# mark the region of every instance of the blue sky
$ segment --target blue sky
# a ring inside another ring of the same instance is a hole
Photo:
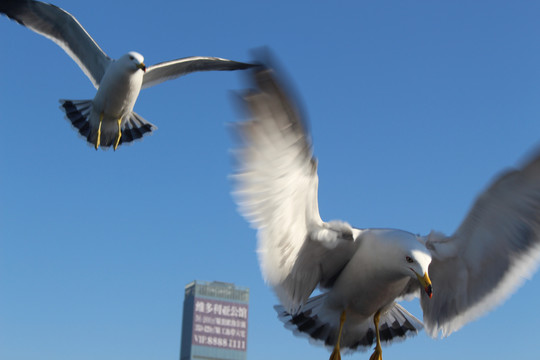
[[[116,151],[93,151],[63,118],[57,99],[92,99],[95,88],[68,56],[50,41],[1,16],[0,21],[0,120],[2,131],[0,154],[0,359],[178,359],[184,286],[195,279],[233,282],[251,288],[248,359],[326,359],[330,353],[285,330],[274,314],[275,296],[262,280],[255,253],[255,233],[238,214],[230,194],[232,136],[228,125],[244,117],[233,104],[231,93],[247,86],[242,72],[197,73],[142,91],[134,110],[160,128],[151,136]],[[457,228],[477,195],[499,171],[517,164],[540,143],[540,128],[540,4],[533,2],[403,1],[272,1],[163,1],[143,2],[109,1],[77,2],[59,0],[54,3],[75,15],[109,56],[116,58],[133,49],[143,54],[147,65],[190,55],[219,56],[241,61],[252,60],[251,49],[268,45],[287,71],[309,117],[319,169],[319,201],[323,220],[343,219],[358,227],[394,227],[424,234],[434,229],[450,234]],[[423,332],[416,337],[383,349],[385,360],[436,356],[438,360],[462,358],[537,358],[540,352],[534,338],[538,333],[540,278],[537,274],[502,306],[444,340],[433,340]],[[421,316],[417,301],[403,304],[417,316]],[[356,353],[351,359],[368,359],[369,353]]]

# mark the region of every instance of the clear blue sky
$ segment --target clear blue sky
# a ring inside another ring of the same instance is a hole
[[[195,279],[233,282],[251,288],[248,359],[326,359],[330,353],[285,330],[274,314],[275,296],[262,280],[255,253],[255,233],[238,214],[230,195],[232,137],[228,124],[243,118],[232,103],[231,92],[247,86],[242,72],[192,74],[142,91],[134,110],[160,128],[141,142],[112,151],[95,151],[79,138],[59,109],[58,99],[91,99],[96,91],[77,66],[56,44],[1,16],[0,21],[0,121],[2,128],[0,155],[0,359],[41,359],[178,359],[179,353],[184,285]],[[424,234],[435,228],[450,235],[462,221],[476,195],[503,169],[519,163],[540,141],[540,4],[536,2],[403,1],[280,1],[58,1],[54,3],[75,15],[108,55],[115,59],[131,49],[144,54],[147,65],[190,55],[218,56],[243,61],[252,60],[250,49],[269,45],[289,74],[309,116],[319,168],[321,214],[325,220],[343,219],[358,227],[394,227]],[[540,278],[537,274],[502,306],[444,340],[433,340],[424,333],[384,349],[384,359],[479,359],[538,358],[540,352],[536,339],[538,334]],[[403,304],[421,317],[417,301]],[[370,353],[356,353],[352,359],[367,359]]]

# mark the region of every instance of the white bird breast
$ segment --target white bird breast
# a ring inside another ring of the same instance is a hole
[[[132,111],[141,89],[144,73],[141,69],[134,70],[131,62],[127,64],[120,61],[112,63],[108,68],[103,77],[93,102],[95,112],[104,113],[104,121],[116,121],[128,114]]]

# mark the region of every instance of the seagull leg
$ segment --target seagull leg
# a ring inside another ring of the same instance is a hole
[[[114,150],[116,150],[119,144],[120,140],[122,136],[121,127],[121,120],[122,120],[121,118],[117,120],[118,128],[118,135],[114,146]]]
[[[101,131],[102,123],[104,115],[103,111],[100,115],[100,119],[98,128],[97,133],[97,137],[95,145],[95,148],[97,151],[100,145]]]
[[[374,353],[371,355],[370,360],[382,360],[382,350],[381,346],[379,330],[380,310],[375,313],[375,314],[373,319],[375,327],[376,339],[376,345]]]
[[[340,317],[340,324],[338,336],[336,344],[332,353],[330,357],[330,360],[341,360],[340,351],[340,343],[342,331],[343,326],[346,319],[346,312],[344,309]]]

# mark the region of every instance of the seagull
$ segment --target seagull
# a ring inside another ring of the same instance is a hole
[[[236,166],[232,175],[233,195],[240,212],[257,231],[259,260],[262,274],[282,304],[275,307],[279,319],[297,335],[306,335],[312,340],[333,349],[330,360],[341,360],[341,349],[348,351],[365,350],[376,344],[371,360],[382,360],[381,342],[387,343],[413,336],[424,327],[431,337],[445,337],[504,302],[535,270],[540,259],[540,152],[520,166],[499,176],[478,198],[458,229],[450,237],[435,231],[423,236],[399,229],[356,228],[343,221],[323,221],[319,215],[317,162],[313,155],[311,139],[298,107],[286,90],[273,68],[265,66],[250,72],[254,87],[240,96],[241,105],[246,109],[248,120],[234,124],[239,145],[233,152]],[[423,323],[399,304],[399,300],[419,297],[423,313]],[[317,296],[311,296],[316,287],[320,292]]]
[[[253,65],[221,58],[197,56],[182,58],[146,67],[143,56],[133,50],[115,60],[107,56],[76,19],[69,13],[54,5],[32,0],[1,0],[0,5],[0,12],[24,26],[54,41],[75,61],[97,89],[94,100],[60,100],[61,108],[73,126],[96,150],[101,146],[105,148],[112,146],[115,151],[120,144],[131,142],[156,129],[155,126],[133,111],[140,90],[197,71],[224,70],[236,70],[249,68]]]

